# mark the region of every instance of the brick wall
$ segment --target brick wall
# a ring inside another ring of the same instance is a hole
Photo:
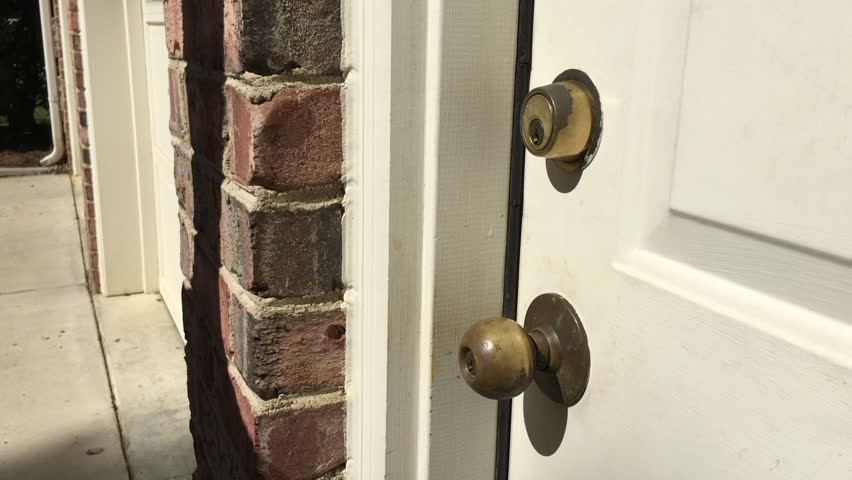
[[[85,90],[80,21],[78,5],[78,0],[69,0],[68,26],[73,54],[74,82],[77,107],[77,112],[69,112],[66,119],[70,125],[75,125],[79,134],[84,205],[85,230],[86,236],[84,247],[86,251],[86,264],[89,289],[94,293],[100,293],[100,284],[97,239],[96,214],[92,176],[92,170],[89,143]],[[74,148],[67,147],[69,154]]]
[[[343,383],[345,319],[342,309],[341,252],[342,74],[339,69],[341,44],[340,0],[166,0],[167,45],[170,57],[171,128],[175,150],[175,177],[181,217],[181,265],[184,275],[183,303],[191,419],[197,462],[196,479],[301,479],[342,477],[345,460]]]
[[[55,66],[57,77],[57,92],[59,103],[60,113],[60,117],[62,121],[63,137],[66,142],[70,139],[69,132],[68,109],[66,86],[65,82],[66,76],[63,59],[62,30],[61,28],[59,2],[56,0],[52,1],[51,33],[53,42]],[[70,150],[66,144],[65,155],[66,160],[71,158]],[[70,167],[70,161],[65,164]]]

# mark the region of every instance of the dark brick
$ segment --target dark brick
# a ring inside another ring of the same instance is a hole
[[[337,87],[327,88],[287,88],[276,94],[272,100],[258,105],[254,104],[234,89],[229,89],[229,97],[231,106],[230,125],[234,149],[234,160],[232,164],[232,173],[237,180],[246,185],[259,185],[271,189],[292,189],[340,182],[342,162],[342,121],[340,91]]]
[[[208,251],[218,254],[220,238],[220,232],[222,196],[221,185],[223,180],[221,176],[212,172],[201,164],[199,159],[195,156],[192,163],[193,187],[193,213],[192,218],[196,229],[202,238],[204,245]]]
[[[224,99],[221,82],[187,71],[185,78],[186,84],[186,95],[187,115],[191,144],[194,151],[217,168],[221,168],[224,145],[223,133]]]
[[[261,314],[251,313],[244,308],[236,297],[231,296],[229,313],[233,327],[233,342],[234,360],[247,384],[262,398],[269,399],[281,394],[294,394],[328,389],[342,386],[345,351],[344,345],[345,317],[342,311],[273,312]]]
[[[337,203],[308,210],[302,209],[287,210],[279,209],[247,211],[244,205],[236,198],[226,195],[223,199],[222,224],[222,261],[237,276],[242,286],[261,296],[288,297],[318,294],[335,290],[341,287],[341,222],[342,207]]]
[[[266,74],[297,71],[309,74],[339,74],[342,39],[340,0],[287,0],[272,2],[264,0],[243,0],[239,6],[230,1],[226,8],[225,37],[226,66],[231,71],[247,71],[260,74]]]
[[[223,28],[224,17],[223,4],[224,0],[182,0],[181,23],[182,31],[177,30],[177,20],[170,28],[168,43],[174,43],[182,32],[183,37],[182,46],[182,57],[190,63],[212,70],[223,71]],[[175,50],[175,57],[179,56],[179,50]],[[169,49],[176,49],[173,45]]]
[[[224,352],[221,332],[222,316],[227,314],[227,298],[220,298],[220,281],[218,265],[204,254],[196,249],[194,253],[192,271],[189,280],[197,303],[196,312],[203,326],[209,334],[208,340],[214,343],[218,352]]]

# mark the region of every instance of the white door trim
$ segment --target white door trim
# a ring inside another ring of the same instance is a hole
[[[103,295],[114,295],[157,290],[156,227],[154,221],[153,192],[147,110],[147,83],[145,79],[141,5],[136,1],[82,0],[79,5],[82,34],[84,70],[96,216],[100,281]]]
[[[457,378],[455,352],[432,352],[432,346],[457,337],[476,319],[501,314],[510,149],[517,0],[499,0],[485,8],[472,2],[364,0],[344,1],[345,55],[346,195],[344,224],[344,272],[348,321],[347,368],[347,472],[351,479],[400,478],[493,478],[497,402],[480,399]]]

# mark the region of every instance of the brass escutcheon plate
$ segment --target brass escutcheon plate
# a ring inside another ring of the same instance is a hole
[[[553,401],[570,407],[578,403],[585,393],[590,377],[590,354],[586,332],[573,306],[563,297],[553,292],[537,296],[530,305],[525,316],[524,329],[528,333],[538,330],[547,337],[551,346],[551,359],[549,368],[535,371],[534,380],[542,392]]]

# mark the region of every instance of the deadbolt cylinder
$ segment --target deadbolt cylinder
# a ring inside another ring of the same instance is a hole
[[[522,107],[520,122],[522,140],[530,153],[536,156],[557,159],[564,163],[581,162],[590,148],[595,120],[596,97],[588,87],[578,80],[564,80],[534,89],[526,96]]]

